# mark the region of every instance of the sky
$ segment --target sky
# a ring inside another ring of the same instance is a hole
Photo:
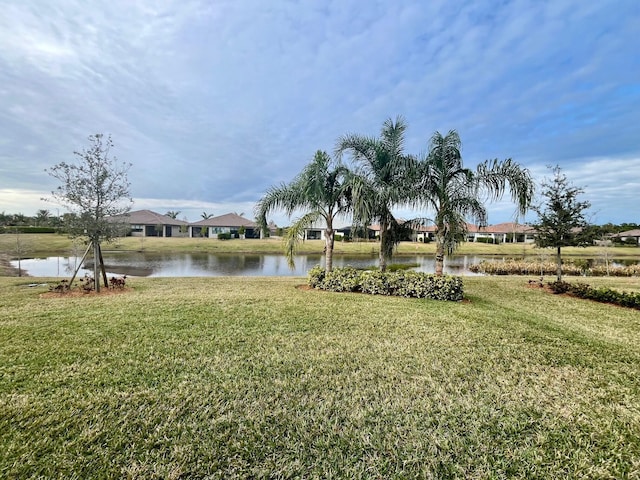
[[[135,210],[180,211],[179,218],[198,222],[203,212],[217,216],[234,211],[253,219],[255,204],[270,186],[291,181],[319,149],[333,152],[338,137],[348,133],[377,136],[385,120],[402,115],[407,123],[405,153],[423,154],[434,131],[458,130],[462,140],[464,165],[473,168],[482,160],[511,158],[530,170],[537,183],[550,176],[549,166],[558,165],[574,185],[584,188],[583,200],[591,201],[590,220],[595,224],[640,222],[640,2],[636,0],[498,0],[486,1],[446,0],[381,2],[357,0],[7,0],[0,11],[0,212],[34,215],[41,208],[60,215],[65,207],[46,200],[60,183],[45,171],[58,163],[77,161],[72,152],[89,147],[88,136],[95,133],[111,134],[116,160],[132,164],[128,174]],[[507,198],[487,205],[490,224],[513,220],[516,209]],[[281,226],[292,223],[281,211],[268,217]],[[429,216],[429,212],[397,210],[398,217]]]

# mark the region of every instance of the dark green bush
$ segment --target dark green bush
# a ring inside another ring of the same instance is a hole
[[[318,266],[309,271],[309,285],[314,288],[337,292],[359,292],[368,294],[398,296],[417,298],[426,298],[439,300],[460,301],[463,297],[463,282],[461,277],[451,276],[439,276],[419,272],[405,271],[381,272],[377,270],[358,270],[352,267],[338,268],[326,275],[324,269]]]
[[[324,280],[325,274],[325,269],[318,265],[309,270],[308,275],[308,284],[313,288],[318,288]]]
[[[562,294],[566,293],[571,290],[572,285],[570,283],[563,281],[555,281],[553,282],[549,282],[548,284],[553,293],[558,294]]]
[[[55,233],[59,230],[54,227],[43,227],[21,226],[6,226],[4,227],[0,227],[0,233],[13,233],[34,234],[51,233]]]
[[[365,271],[360,274],[360,286],[362,293],[377,295],[393,295],[389,280],[390,274],[386,273],[379,271]]]
[[[592,300],[604,303],[608,303],[630,308],[640,309],[640,293],[626,292],[620,292],[607,287],[603,287],[595,288],[591,287],[587,284],[579,283],[572,284],[564,281],[559,282],[550,282],[549,285],[553,292],[558,294],[565,293],[580,298]]]
[[[477,243],[492,244],[498,243],[500,242],[496,242],[493,238],[489,237],[479,237],[475,239],[476,244]]]
[[[337,268],[326,274],[320,288],[324,290],[336,292],[356,292],[361,291],[360,278],[360,271],[352,267],[344,267],[342,268]]]
[[[222,240],[227,240],[231,239],[231,233],[220,233],[217,235],[217,239]]]

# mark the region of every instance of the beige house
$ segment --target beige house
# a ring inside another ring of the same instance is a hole
[[[635,239],[637,244],[640,246],[640,229],[632,229],[634,230],[630,230],[622,232],[612,235],[612,237],[621,239],[621,240],[625,241],[629,239]]]
[[[233,213],[229,213],[224,215],[213,217],[189,224],[188,228],[190,237],[195,237],[218,238],[218,234],[230,234],[232,238],[259,238],[260,234],[259,229],[256,223],[250,220]]]
[[[123,222],[130,227],[129,235],[139,237],[184,237],[188,236],[187,222],[180,220],[148,210],[129,211],[127,214],[111,217],[115,221]]]
[[[474,239],[469,241],[476,241],[480,238],[491,238],[494,242],[492,243],[533,243],[535,240],[535,230],[533,227],[523,224],[512,222],[506,222],[488,226],[483,228],[478,228],[474,235]]]
[[[503,223],[481,227],[468,223],[467,226],[467,237],[466,241],[471,242],[504,243],[532,243],[535,239],[535,230],[530,226],[513,222]],[[414,236],[414,241],[434,240],[435,236],[436,226],[430,225],[416,229]]]

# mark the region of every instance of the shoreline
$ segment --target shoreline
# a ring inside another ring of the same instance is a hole
[[[20,273],[19,269],[11,265],[11,257],[5,254],[0,254],[0,276],[13,277],[30,277],[24,270]]]

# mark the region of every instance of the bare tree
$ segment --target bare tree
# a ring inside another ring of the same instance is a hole
[[[101,241],[108,241],[117,236],[122,227],[121,222],[115,222],[112,217],[125,214],[130,210],[132,202],[127,174],[131,164],[119,162],[110,152],[113,147],[111,136],[106,137],[102,134],[89,135],[89,148],[74,152],[77,162],[71,163],[61,162],[46,172],[61,183],[52,194],[55,200],[64,205],[74,214],[69,216],[73,221],[69,226],[71,235],[88,237],[89,243],[88,251],[93,246],[94,264],[94,275],[96,291],[100,289],[98,270],[98,262],[102,268],[104,283],[107,284],[100,247]]]
[[[29,246],[29,242],[25,241],[23,237],[20,232],[20,228],[15,227],[15,243],[13,247],[13,254],[17,257],[18,265],[18,276],[22,278],[22,274],[21,261],[25,256],[28,250]]]

